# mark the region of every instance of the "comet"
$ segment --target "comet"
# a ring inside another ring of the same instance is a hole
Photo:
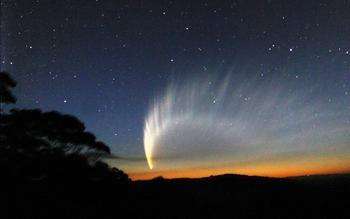
[[[244,161],[244,159],[259,159],[259,157],[281,154],[324,152],[331,150],[334,145],[343,145],[350,141],[349,135],[350,128],[343,118],[349,117],[349,112],[346,107],[334,109],[334,105],[325,98],[314,94],[323,93],[315,88],[306,90],[300,89],[300,85],[276,76],[269,80],[262,80],[258,78],[254,78],[244,81],[236,81],[231,74],[219,81],[212,78],[194,78],[171,81],[166,88],[152,100],[144,122],[144,134],[143,138],[145,155],[150,169],[154,169],[158,165],[159,157],[177,157],[179,162],[185,163],[189,161],[200,165],[209,160],[214,163],[217,159],[221,161],[225,159],[229,160]]]
[[[149,168],[153,169],[154,166],[153,155],[158,140],[161,136],[167,130],[167,126],[171,123],[171,118],[172,120],[171,114],[172,94],[168,93],[164,99],[165,101],[155,102],[145,122],[144,131],[144,148],[147,161]]]

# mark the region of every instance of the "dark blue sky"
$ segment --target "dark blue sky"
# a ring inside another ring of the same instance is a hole
[[[318,87],[318,96],[322,99],[330,99],[340,106],[348,103],[350,90],[350,1],[279,0],[259,1],[118,1],[98,0],[94,1],[66,0],[59,1],[39,0],[3,0],[1,4],[1,70],[9,71],[19,83],[15,91],[18,98],[17,107],[40,108],[47,110],[56,110],[75,115],[85,122],[88,129],[110,145],[114,153],[129,156],[143,155],[143,125],[150,101],[167,83],[173,77],[182,78],[191,74],[224,76],[229,72],[237,73],[235,80],[243,81],[256,76],[267,78],[280,74],[287,80],[299,83],[299,88]]]

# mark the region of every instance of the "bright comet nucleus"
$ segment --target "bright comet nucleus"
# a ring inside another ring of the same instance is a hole
[[[144,135],[144,145],[145,153],[149,168],[152,169],[153,169],[152,153],[154,146],[154,142],[153,138],[154,138],[151,134],[150,128],[148,123],[145,124]]]

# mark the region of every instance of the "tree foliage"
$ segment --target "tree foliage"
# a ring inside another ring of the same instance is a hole
[[[69,179],[73,177],[79,181],[86,179],[109,179],[113,181],[128,182],[129,180],[127,175],[121,171],[115,168],[111,168],[100,159],[103,156],[111,153],[109,148],[105,143],[98,141],[94,135],[86,130],[84,123],[74,116],[60,113],[56,111],[44,112],[39,109],[13,109],[8,112],[0,114],[0,171],[5,175],[19,177],[40,178],[43,176],[54,178],[61,177]],[[7,104],[16,102],[16,99],[10,90],[15,87],[16,83],[7,72],[0,72],[0,90],[1,103]]]
[[[17,84],[7,72],[0,72],[0,103],[6,103],[4,104],[15,103],[16,101],[16,99],[14,95],[12,94],[11,89],[15,87],[16,87]]]
[[[65,115],[55,111],[47,112],[43,112],[39,109],[27,110],[12,109],[10,113],[2,116],[0,120],[0,133],[5,137],[1,138],[4,140],[3,145],[10,145],[18,150],[26,151],[39,152],[49,151],[54,149],[61,150],[65,153],[79,153],[83,154],[85,153],[99,155],[111,153],[109,147],[102,142],[96,140],[96,138],[92,133],[85,131],[85,125],[80,120],[73,116],[69,115]]]

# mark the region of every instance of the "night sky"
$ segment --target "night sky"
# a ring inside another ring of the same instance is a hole
[[[326,154],[335,154],[329,159],[322,155],[322,162],[337,162],[346,158],[350,150],[350,1],[280,0],[254,1],[249,0],[223,1],[162,1],[62,0],[58,1],[40,0],[2,0],[1,5],[1,70],[9,71],[18,83],[15,93],[19,100],[15,107],[54,110],[75,115],[86,123],[87,129],[109,145],[116,156],[123,157],[124,162],[114,161],[127,172],[149,173],[144,150],[144,132],[145,122],[156,118],[161,120],[173,112],[170,122],[174,122],[174,115],[185,116],[193,115],[183,126],[175,127],[161,142],[177,142],[174,133],[183,141],[175,146],[181,148],[179,153],[163,153],[173,157],[181,157],[175,164],[159,165],[161,171],[177,166],[176,176],[191,176],[188,169],[181,174],[181,168],[187,167],[208,170],[202,174],[220,173],[219,168],[232,172],[227,163],[231,158],[225,158],[225,168],[216,167],[215,171],[210,171],[211,163],[227,150],[215,149],[215,142],[233,141],[232,133],[216,134],[208,141],[200,137],[209,133],[209,126],[214,130],[221,130],[218,126],[219,120],[234,124],[236,131],[244,118],[259,118],[257,112],[270,112],[266,119],[272,119],[292,129],[284,132],[282,136],[295,137],[307,144],[296,143],[279,137],[281,133],[278,125],[268,125],[276,139],[268,151],[280,160],[289,160],[292,154],[278,156],[292,148],[303,148],[292,153],[302,154],[310,149],[307,159],[318,157],[314,151],[322,152],[325,147],[316,147],[327,142]],[[255,135],[240,135],[238,139],[256,139],[247,145],[262,145],[267,142],[265,132],[253,129],[245,131]],[[190,165],[191,156],[181,156],[181,154],[200,154],[201,162]],[[287,121],[284,117],[270,117],[283,111],[291,113],[295,116]],[[195,117],[196,113],[209,115],[211,121],[207,123],[198,122],[209,118]],[[252,127],[265,127],[257,119],[247,123]],[[225,81],[229,81],[223,95],[217,97]],[[170,95],[170,111],[162,98]],[[238,103],[239,98],[252,102],[249,106]],[[197,142],[185,134],[194,130]],[[304,120],[300,126],[293,126],[295,119]],[[205,103],[198,91],[202,91],[209,102]],[[298,135],[314,128],[315,133]],[[217,109],[206,104],[217,105],[221,100],[222,104]],[[273,94],[279,92],[285,95],[272,98]],[[205,155],[218,152],[214,159]],[[268,108],[261,109],[265,102],[270,104]],[[322,133],[309,124],[321,127]],[[203,90],[207,83],[214,87]],[[260,173],[271,176],[266,169]],[[186,98],[192,93],[195,100]],[[164,126],[158,120],[155,126]],[[235,109],[242,113],[233,115]],[[184,103],[192,100],[190,105]],[[236,92],[238,96],[230,95]]]

